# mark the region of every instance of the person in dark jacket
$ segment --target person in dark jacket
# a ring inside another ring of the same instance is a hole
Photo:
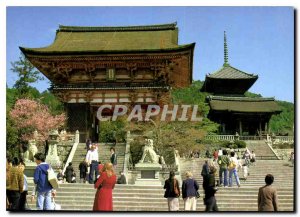
[[[69,164],[66,169],[65,173],[65,177],[67,182],[70,183],[72,182],[72,177],[74,170],[72,164],[72,162],[69,162]]]
[[[215,175],[216,169],[214,166],[210,166],[209,169],[209,174],[206,176],[205,177],[205,185],[203,186],[205,194],[204,203],[206,206],[205,212],[212,211],[218,211],[217,203],[216,201],[215,194],[217,190],[217,189],[215,186]]]
[[[208,160],[205,160],[205,162],[202,167],[201,175],[203,178],[203,186],[202,184],[204,190],[204,186],[207,185],[205,183],[207,179],[206,178],[206,177],[209,173],[209,169]]]
[[[85,158],[79,165],[80,177],[80,183],[86,183],[86,176],[88,175],[86,175],[88,171],[88,165],[86,161],[85,162]]]
[[[53,189],[47,178],[47,170],[51,167],[45,161],[45,155],[42,153],[38,153],[34,155],[34,156],[37,166],[34,173],[34,182],[36,185],[35,192],[37,192],[37,210],[49,210],[53,209],[52,205],[51,204],[51,193],[54,198],[56,193]],[[34,195],[33,194],[32,197],[32,201],[34,197]]]
[[[183,181],[182,186],[182,196],[184,200],[184,210],[191,210],[195,211],[196,209],[196,205],[197,201],[196,197],[199,186],[196,180],[193,179],[193,174],[189,171],[185,173],[186,177],[186,180]]]
[[[113,165],[114,169],[116,169],[117,165],[117,156],[115,152],[115,148],[111,147],[110,150],[111,154],[110,161]]]
[[[179,183],[177,179],[176,180],[174,171],[171,171],[168,179],[166,181],[165,179],[164,189],[166,189],[165,192],[164,197],[167,198],[168,202],[168,211],[179,211],[179,202],[178,198],[180,195]]]
[[[123,172],[120,172],[120,175],[117,180],[117,184],[126,184],[127,182],[126,183],[126,178]]]

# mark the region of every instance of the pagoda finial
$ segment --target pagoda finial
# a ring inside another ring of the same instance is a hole
[[[228,51],[227,42],[226,35],[226,31],[224,31],[224,62],[223,66],[229,66],[228,59]]]

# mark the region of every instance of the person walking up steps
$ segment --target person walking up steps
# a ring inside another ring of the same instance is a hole
[[[238,168],[239,163],[235,156],[235,153],[233,152],[231,152],[230,162],[228,167],[229,171],[229,187],[232,187],[232,175],[236,176],[235,177],[236,183],[238,187],[240,187],[240,183],[237,171],[237,166]]]
[[[199,186],[196,180],[193,179],[193,174],[189,171],[185,173],[186,177],[186,180],[183,181],[182,186],[182,195],[184,202],[184,210],[189,210],[196,211],[196,207],[197,201],[196,197]]]
[[[90,167],[89,180],[88,180],[90,184],[94,184],[94,182],[97,178],[98,174],[99,176],[98,167],[98,152],[94,143],[91,147],[91,150],[89,150],[86,156],[86,161]],[[95,180],[94,179],[95,177]]]
[[[228,168],[227,170],[230,160],[228,156],[227,157],[227,152],[228,151],[224,150],[222,151],[222,155],[218,157],[218,163],[220,168],[219,171],[219,182],[220,186],[222,186],[224,182],[224,186],[227,187],[228,183],[227,182]],[[223,181],[222,177],[223,179],[223,173],[224,175],[224,181]]]
[[[86,174],[88,170],[88,166],[86,160],[85,162],[85,158],[79,165],[80,177],[80,183],[86,183]]]
[[[180,196],[179,182],[178,181],[175,177],[175,175],[174,171],[171,171],[167,180],[165,180],[164,189],[166,189],[165,192],[164,197],[167,198],[168,204],[168,211],[179,211],[179,201],[178,197]]]

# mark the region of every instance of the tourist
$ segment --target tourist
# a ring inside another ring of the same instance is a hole
[[[218,152],[216,148],[213,154],[214,161],[216,162],[218,158]]]
[[[111,147],[110,150],[111,154],[110,161],[113,165],[114,169],[116,169],[117,165],[117,156],[115,152],[115,148]]]
[[[227,157],[227,152],[225,149],[222,151],[222,155],[218,157],[218,163],[220,168],[219,169],[219,185],[222,186],[224,182],[224,186],[227,187],[228,184],[227,181],[228,168],[227,170],[230,160],[228,156]],[[223,181],[222,177],[224,173],[224,181]]]
[[[207,149],[205,154],[206,156],[206,158],[210,158],[210,153],[208,149]]]
[[[229,171],[229,187],[232,187],[232,175],[236,176],[235,177],[236,183],[238,187],[240,187],[240,183],[237,171],[237,166],[238,168],[239,163],[236,157],[235,158],[235,153],[233,152],[231,152],[230,162],[228,167]]]
[[[41,153],[38,153],[34,155],[34,156],[37,166],[34,173],[34,183],[36,184],[36,188],[35,192],[37,192],[37,203],[36,201],[37,210],[50,210],[52,209],[51,202],[51,193],[54,198],[56,193],[56,192],[48,181],[47,178],[47,171],[50,167],[50,165],[45,162],[45,155]],[[32,199],[33,201],[34,199],[34,194]]]
[[[127,184],[126,178],[123,172],[120,172],[120,175],[117,180],[117,184]]]
[[[184,175],[186,175],[186,179],[183,181],[182,186],[182,195],[184,202],[184,210],[191,210],[195,211],[196,210],[196,206],[197,200],[196,198],[197,192],[199,188],[197,181],[193,179],[193,176],[191,172],[189,171]]]
[[[28,190],[28,186],[27,177],[24,173],[25,167],[26,166],[23,160],[20,160],[19,168],[22,172],[23,173],[24,181],[23,191],[20,195],[19,206],[19,210],[26,210],[27,199],[25,198],[27,198]]]
[[[203,190],[205,185],[206,185],[205,180],[206,182],[206,177],[209,173],[209,169],[208,160],[205,160],[205,162],[202,167],[201,175],[203,178],[203,186],[202,184]]]
[[[9,187],[8,200],[11,205],[10,209],[13,211],[15,211],[19,209],[19,206],[20,196],[23,191],[24,185],[24,179],[23,172],[19,167],[19,159],[16,157],[14,157],[12,161],[12,166],[9,171],[9,181],[8,185]]]
[[[65,175],[66,181],[67,183],[71,183],[72,181],[72,177],[74,170],[72,164],[72,162],[69,162],[69,164],[66,169],[65,171]]]
[[[86,141],[86,150],[89,151],[91,147],[91,141],[92,140],[88,139]]]
[[[252,151],[250,162],[255,166],[256,158],[256,153],[255,155],[254,151]]]
[[[215,194],[217,191],[217,189],[215,185],[215,177],[216,169],[214,166],[210,166],[209,169],[209,173],[205,178],[204,192],[205,194],[204,201],[204,205],[206,206],[205,210],[206,212],[213,211],[218,211],[217,203],[216,201]]]
[[[85,158],[79,165],[80,177],[80,183],[86,183],[86,178],[88,170],[88,165],[86,161],[85,162]]]
[[[250,164],[250,152],[247,147],[245,153],[244,151],[244,156],[243,157],[246,165],[249,166]]]
[[[103,171],[100,177],[97,181],[94,186],[97,191],[95,195],[95,198],[93,207],[93,211],[113,211],[113,207],[112,192],[116,183],[116,179],[117,179],[113,169],[113,165],[110,163],[106,163],[104,166]]]
[[[94,184],[94,182],[99,174],[98,169],[98,152],[95,144],[93,144],[88,152],[86,156],[86,161],[90,167],[89,180],[88,180],[90,184]],[[95,180],[94,178],[95,176]]]
[[[59,173],[57,175],[58,183],[60,184],[64,182],[64,175],[61,168],[60,170],[59,168]]]
[[[274,181],[274,179],[273,175],[269,174],[267,174],[265,178],[265,181],[266,185],[262,187],[259,188],[258,199],[258,211],[278,211],[278,205],[277,190],[271,186]]]
[[[177,179],[175,177],[175,173],[174,171],[170,171],[169,177],[166,181],[165,179],[164,189],[166,189],[164,195],[165,198],[167,198],[168,206],[168,211],[179,211],[179,201],[178,197],[180,196],[180,192],[179,183]]]

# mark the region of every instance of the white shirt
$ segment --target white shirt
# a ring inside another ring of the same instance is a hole
[[[90,164],[94,159],[94,161],[98,161],[98,152],[96,148],[95,150],[91,151],[93,150],[89,150],[86,156],[86,161]]]
[[[235,168],[237,169],[239,165],[239,163],[236,157],[230,157],[230,161],[235,162],[233,163],[237,166]]]

